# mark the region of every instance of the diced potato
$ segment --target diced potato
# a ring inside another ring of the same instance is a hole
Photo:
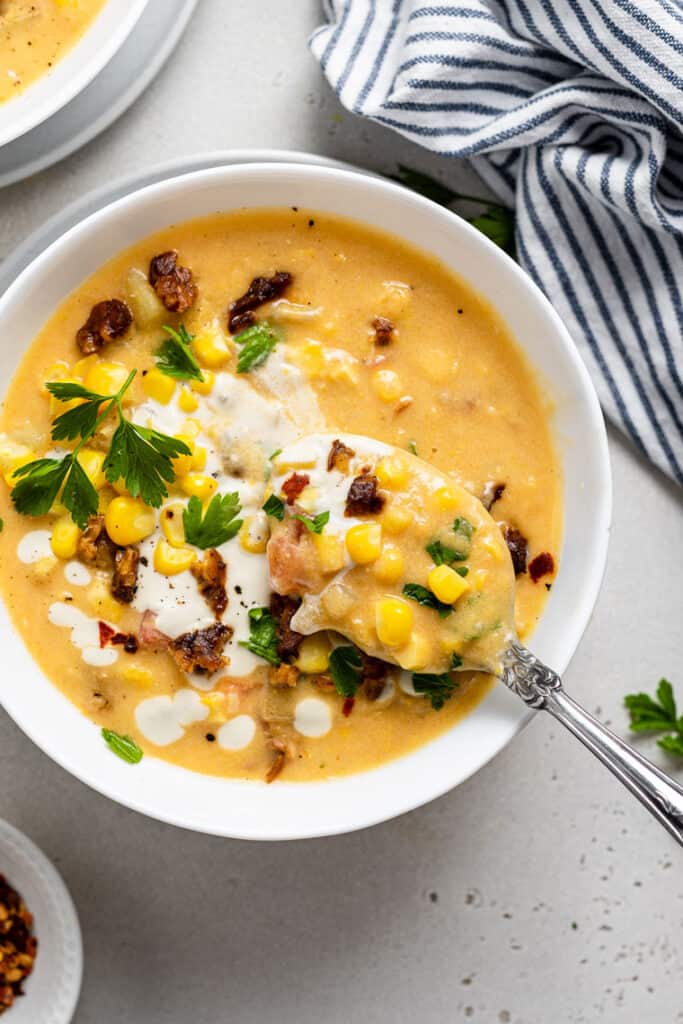
[[[403,386],[400,377],[395,371],[388,369],[378,369],[373,373],[371,382],[374,392],[380,400],[389,403],[395,402],[400,398],[403,393]]]
[[[338,534],[329,533],[326,531],[321,534],[312,535],[318,558],[319,566],[323,574],[330,574],[338,571],[343,568],[345,561],[344,545],[341,538]]]
[[[166,309],[149,282],[146,274],[138,268],[132,266],[127,273],[125,285],[126,298],[133,314],[136,326],[143,331],[161,325],[168,316]]]

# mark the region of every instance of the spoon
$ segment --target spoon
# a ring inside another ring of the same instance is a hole
[[[683,788],[591,715],[565,692],[560,677],[519,641],[514,624],[515,578],[511,558],[499,527],[481,502],[446,474],[404,450],[357,434],[310,434],[285,447],[274,460],[271,484],[273,495],[265,507],[272,513],[268,557],[272,590],[303,599],[290,625],[305,635],[328,629],[348,639],[365,653],[428,678],[460,671],[486,671],[496,676],[531,708],[547,711],[599,758],[683,846]]]

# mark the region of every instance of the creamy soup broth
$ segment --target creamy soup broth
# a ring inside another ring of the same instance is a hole
[[[235,631],[224,652],[231,663],[215,675],[192,679],[164,652],[98,648],[96,626],[101,619],[120,631],[138,632],[145,607],[153,607],[166,631],[174,635],[211,619],[189,570],[165,579],[154,568],[154,550],[163,535],[159,528],[138,546],[146,561],[133,605],[115,602],[107,591],[110,574],[53,553],[49,538],[64,509],[36,519],[17,514],[5,486],[1,487],[0,585],[15,625],[41,668],[79,709],[99,725],[134,738],[145,753],[203,773],[261,779],[273,768],[274,754],[287,747],[282,779],[303,781],[363,770],[420,746],[451,727],[476,706],[490,685],[490,676],[460,672],[456,691],[439,712],[411,689],[409,678],[391,675],[379,700],[368,700],[359,692],[351,711],[339,695],[305,673],[294,687],[270,686],[270,666],[238,643],[249,639],[248,610],[268,605],[269,589],[264,549],[269,524],[261,510],[274,450],[315,429],[363,434],[417,453],[477,496],[492,495],[492,485],[506,485],[490,512],[498,522],[514,525],[527,538],[529,560],[542,551],[558,554],[561,538],[561,478],[551,435],[549,406],[526,360],[495,310],[471,287],[424,253],[361,225],[316,212],[293,210],[240,211],[175,225],[139,243],[98,269],[60,306],[28,350],[6,396],[0,425],[7,439],[0,452],[8,481],[19,450],[41,455],[60,446],[50,441],[50,422],[63,408],[45,392],[44,382],[61,377],[86,380],[94,364],[111,362],[140,371],[126,397],[132,418],[172,435],[191,436],[206,450],[204,472],[218,476],[220,491],[240,490],[244,528],[219,549],[227,565],[228,608],[223,618]],[[146,277],[152,256],[177,249],[178,262],[192,271],[198,299],[182,316],[152,311],[152,324],[137,315],[129,332],[83,362],[74,339],[95,303],[116,297],[130,302],[130,270]],[[284,297],[255,310],[276,325],[283,338],[261,368],[235,375],[238,347],[227,330],[226,310],[255,277],[281,270],[293,275]],[[156,351],[164,337],[161,325],[181,322],[194,337],[198,361],[215,376],[209,396],[175,381],[166,402],[150,395]],[[542,613],[553,572],[534,582],[528,572],[516,577],[515,621],[520,637],[528,639]],[[392,324],[391,342],[378,345],[377,317]],[[255,446],[262,455],[235,468],[234,452],[253,452]],[[117,496],[107,485],[99,490],[102,510]],[[189,500],[176,481],[166,503]]]

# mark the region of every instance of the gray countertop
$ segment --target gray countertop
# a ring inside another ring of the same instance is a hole
[[[85,979],[76,1024],[128,1021],[149,1024],[309,1022],[461,1021],[525,1024],[608,1022],[683,1023],[683,889],[679,848],[580,746],[541,714],[501,755],[456,791],[411,814],[367,831],[333,839],[271,845],[222,840],[176,830],[139,816],[92,792],[46,758],[0,710],[0,814],[36,840],[62,871],[79,910],[85,942]],[[429,170],[446,166],[388,132],[342,112],[307,50],[306,38],[321,17],[316,0],[202,0],[177,53],[145,96],[109,131],[63,164],[0,194],[0,252],[10,252],[30,231],[69,201],[108,179],[184,153],[231,147],[278,147],[322,153],[387,171],[400,159]],[[682,694],[683,523],[681,495],[613,433],[609,436],[615,483],[615,513],[608,569],[596,612],[565,680],[571,693],[624,734],[623,693],[652,687],[665,674]],[[464,188],[474,181],[467,169],[452,164],[447,173]],[[651,740],[642,745],[664,764]]]

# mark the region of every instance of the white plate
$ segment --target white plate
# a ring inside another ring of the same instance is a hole
[[[109,126],[140,96],[160,70],[177,44],[196,6],[197,0],[150,0],[132,33],[90,84],[46,121],[0,149],[0,187],[14,183],[47,168],[80,148]]]
[[[565,534],[559,572],[532,645],[538,656],[563,673],[590,617],[604,571],[611,509],[611,481],[603,419],[591,380],[563,324],[536,286],[510,258],[461,218],[391,182],[327,167],[297,166],[290,163],[216,167],[160,182],[116,201],[72,228],[35,259],[0,299],[0,334],[13,342],[0,347],[0,379],[9,381],[25,349],[57,304],[99,265],[125,247],[170,223],[220,210],[254,206],[303,206],[357,219],[389,231],[430,252],[475,285],[497,307],[543,381],[552,407],[565,487]],[[0,677],[0,700],[17,723],[47,754],[86,783],[127,806],[175,824],[217,834],[256,839],[287,839],[352,831],[407,811],[458,785],[503,748],[531,715],[525,705],[502,687],[495,687],[475,711],[451,730],[412,753],[367,772],[323,782],[296,784],[280,781],[274,785],[198,775],[148,756],[135,768],[115,758],[104,745],[98,730],[43,676],[10,623],[4,604],[0,609],[5,671]]]
[[[12,1008],[2,1019],[12,1024],[68,1024],[71,1020],[77,1003],[81,985],[83,960],[81,933],[74,905],[63,881],[54,867],[37,846],[17,829],[0,819],[0,872],[22,897],[28,909],[34,916],[34,933],[38,940],[38,951],[33,972],[24,983],[24,996],[17,999]]]

